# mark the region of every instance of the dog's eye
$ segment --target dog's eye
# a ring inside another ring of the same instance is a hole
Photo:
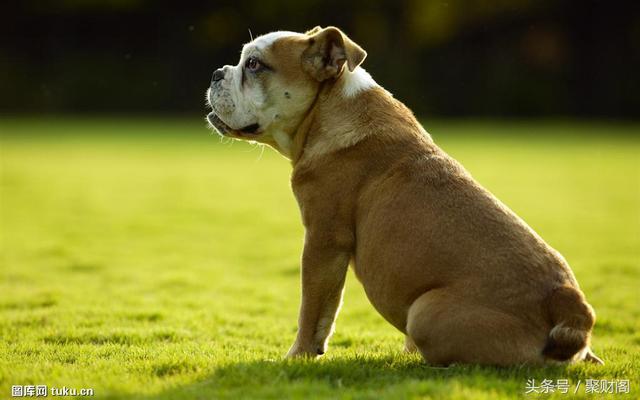
[[[250,57],[246,62],[245,65],[246,69],[252,72],[255,72],[261,69],[262,65],[261,62],[254,57]]]

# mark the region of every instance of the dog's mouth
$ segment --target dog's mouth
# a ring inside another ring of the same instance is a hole
[[[256,123],[248,125],[240,129],[233,129],[223,121],[213,111],[207,115],[207,120],[212,127],[221,135],[235,134],[239,136],[247,135],[248,136],[255,136],[259,134],[260,125]]]
[[[259,124],[255,123],[244,127],[245,128],[240,129],[239,131],[245,134],[251,135],[255,135],[260,133],[258,131],[260,127]]]
[[[212,112],[207,115],[207,120],[212,127],[221,135],[224,135],[229,132],[233,129],[230,127],[225,123],[213,112]]]

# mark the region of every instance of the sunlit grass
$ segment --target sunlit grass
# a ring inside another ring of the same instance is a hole
[[[438,143],[467,167],[475,177],[511,207],[568,259],[599,318],[593,348],[608,364],[604,367],[581,365],[537,369],[523,368],[501,369],[471,367],[429,368],[417,356],[401,354],[402,336],[373,311],[354,276],[348,276],[345,302],[330,349],[323,360],[284,362],[282,358],[294,338],[299,295],[298,266],[303,234],[297,208],[289,187],[290,165],[276,153],[236,142],[223,143],[198,120],[72,120],[0,119],[1,171],[0,398],[10,397],[10,385],[40,384],[95,389],[96,397],[193,398],[311,397],[396,398],[411,397],[495,399],[523,395],[527,378],[569,379],[573,383],[587,379],[631,379],[632,396],[638,396],[640,369],[640,178],[638,126],[577,123],[533,123],[451,122],[425,123]]]

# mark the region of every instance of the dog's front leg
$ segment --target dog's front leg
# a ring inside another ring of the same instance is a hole
[[[328,339],[333,332],[335,318],[341,304],[345,278],[350,256],[348,252],[339,251],[325,241],[319,240],[315,241],[312,235],[307,235],[302,258],[302,302],[301,302],[296,341],[288,352],[287,357],[305,356],[314,357],[324,354]]]

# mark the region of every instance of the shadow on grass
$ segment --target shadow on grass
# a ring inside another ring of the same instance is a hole
[[[544,379],[579,379],[583,373],[568,370],[563,366],[498,368],[474,366],[454,366],[447,368],[430,367],[417,356],[399,355],[395,357],[378,358],[352,357],[346,359],[255,361],[230,363],[217,368],[208,376],[193,383],[175,387],[154,395],[138,398],[150,400],[170,399],[267,398],[399,398],[419,396],[439,398],[477,398],[514,397],[524,395],[527,379],[535,379],[538,383]]]

